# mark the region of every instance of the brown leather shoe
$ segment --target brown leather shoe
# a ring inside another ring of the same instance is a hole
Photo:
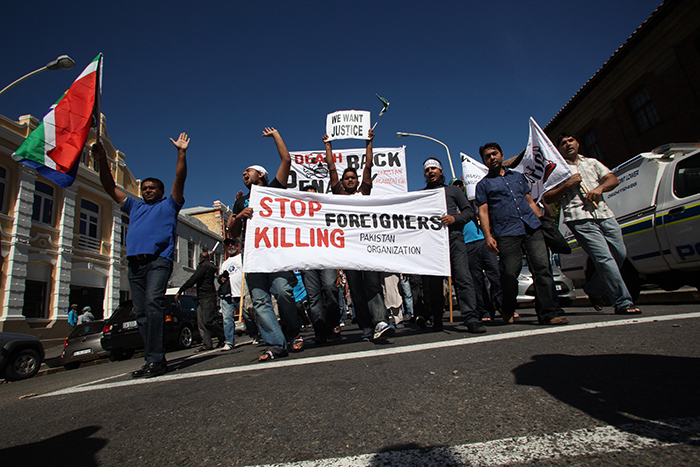
[[[569,319],[560,317],[556,317],[549,320],[550,321],[544,324],[548,325],[560,325],[569,324]]]

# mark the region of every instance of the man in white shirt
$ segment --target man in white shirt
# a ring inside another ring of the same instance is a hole
[[[620,272],[626,256],[626,249],[622,236],[621,229],[612,212],[601,195],[612,190],[619,184],[618,178],[604,165],[594,158],[586,158],[578,153],[579,143],[574,135],[564,132],[557,140],[558,149],[574,174],[554,189],[545,192],[544,201],[550,203],[560,200],[565,222],[582,248],[589,256],[595,265],[595,273],[583,287],[596,309],[601,309],[600,302],[603,295],[607,295],[612,303],[616,314],[638,314],[642,311],[633,305],[633,301]]]

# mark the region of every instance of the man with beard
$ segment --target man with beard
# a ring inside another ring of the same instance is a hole
[[[462,231],[465,224],[474,218],[474,212],[462,190],[454,185],[446,185],[440,161],[434,158],[427,158],[423,165],[426,182],[425,190],[432,189],[443,189],[446,200],[447,214],[441,217],[441,223],[449,229],[449,236],[451,275],[464,323],[470,333],[485,333],[486,329],[480,321],[476,308],[476,300],[475,291],[471,275],[469,271],[469,261]],[[424,297],[426,304],[424,315],[417,317],[416,322],[420,327],[425,327],[425,320],[432,314],[434,330],[442,330],[443,326],[442,319],[444,311],[443,300],[443,278],[438,276],[423,276],[423,283]],[[451,289],[448,293],[451,300]]]
[[[176,172],[170,196],[164,198],[164,183],[156,178],[145,178],[141,184],[142,202],[127,196],[122,190],[116,187],[106,155],[106,151],[101,143],[97,143],[91,148],[100,166],[100,179],[104,189],[118,204],[122,204],[122,211],[131,217],[126,240],[129,282],[137,322],[144,344],[144,355],[146,363],[141,369],[132,372],[132,377],[152,377],[164,374],[167,370],[164,343],[166,305],[165,292],[173,267],[177,221],[178,214],[184,203],[184,187],[187,174],[186,153],[190,140],[186,133],[181,133],[177,141],[170,139],[177,150]]]
[[[276,272],[274,273],[250,273],[246,275],[246,280],[251,296],[262,338],[269,347],[259,358],[260,362],[268,361],[288,355],[288,342],[292,349],[298,351],[303,348],[303,339],[299,334],[300,326],[293,291],[289,281],[291,272]],[[281,164],[273,181],[268,184],[268,173],[261,165],[250,165],[243,173],[243,182],[249,190],[254,185],[285,189],[291,167],[291,156],[282,138],[276,129],[267,126],[262,136],[274,139],[281,160]],[[248,206],[250,193],[240,197],[234,202],[233,212],[227,223],[228,236],[236,238],[245,233],[247,221],[254,215],[252,208]],[[272,305],[270,293],[276,297],[282,326],[278,322]]]
[[[476,201],[481,225],[488,250],[499,254],[499,267],[501,274],[501,285],[503,293],[502,316],[505,324],[512,324],[517,303],[518,279],[522,266],[522,254],[524,249],[534,282],[539,324],[560,325],[568,323],[568,319],[558,317],[553,297],[553,281],[549,266],[549,257],[539,218],[542,215],[530,195],[530,187],[523,174],[503,166],[503,156],[500,146],[496,143],[488,143],[478,149],[489,172],[476,186]]]

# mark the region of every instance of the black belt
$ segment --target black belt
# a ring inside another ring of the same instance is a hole
[[[158,258],[158,255],[152,254],[139,254],[135,255],[129,256],[126,259],[140,262],[149,262],[154,260]]]

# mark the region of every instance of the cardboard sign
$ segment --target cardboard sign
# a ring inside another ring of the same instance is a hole
[[[365,111],[348,110],[344,111],[338,111],[327,115],[326,129],[326,133],[329,137],[329,141],[344,139],[368,139],[368,134],[370,127],[370,111]]]

